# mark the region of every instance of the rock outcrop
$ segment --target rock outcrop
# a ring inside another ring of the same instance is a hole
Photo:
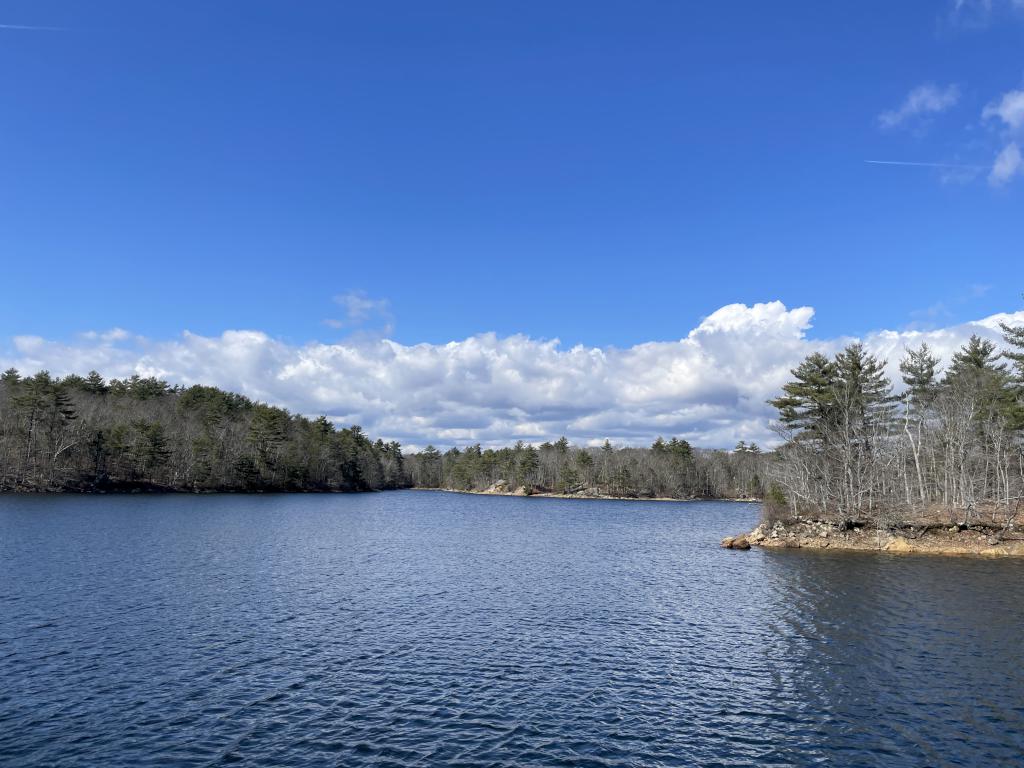
[[[734,543],[741,538],[749,545],[767,548],[796,548],[899,553],[948,554],[998,556],[1024,556],[1024,532],[1018,530],[994,532],[979,526],[973,528],[968,526],[907,526],[896,529],[882,529],[858,525],[839,526],[829,522],[813,520],[798,520],[786,522],[763,523],[744,537],[730,537],[722,541],[722,547],[735,548]]]

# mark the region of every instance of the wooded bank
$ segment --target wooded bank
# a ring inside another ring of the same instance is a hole
[[[400,444],[371,441],[358,426],[338,430],[327,418],[308,419],[210,386],[177,387],[156,379],[135,377],[107,382],[97,373],[56,379],[44,371],[27,378],[10,369],[0,376],[0,490],[13,491],[357,491],[402,487],[408,484]]]

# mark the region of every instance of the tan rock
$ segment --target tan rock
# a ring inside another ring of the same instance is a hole
[[[721,546],[729,549],[748,550],[752,547],[746,536],[739,536],[735,537],[727,537],[722,540]]]
[[[885,545],[884,550],[888,552],[903,553],[915,552],[913,544],[903,537],[899,536],[895,536]]]

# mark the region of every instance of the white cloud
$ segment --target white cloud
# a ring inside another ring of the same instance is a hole
[[[912,89],[897,109],[884,112],[878,118],[880,125],[884,128],[894,128],[902,126],[916,118],[942,113],[956,104],[959,99],[960,93],[958,86],[954,84],[941,88],[933,84],[925,84]]]
[[[374,436],[397,439],[410,446],[463,444],[474,442],[496,445],[519,439],[537,442],[564,434],[577,443],[599,442],[606,437],[619,444],[648,444],[657,434],[684,436],[696,445],[729,447],[740,439],[770,444],[772,409],[765,403],[790,376],[789,370],[813,350],[832,354],[852,339],[813,340],[806,337],[814,313],[810,307],[787,309],[780,301],[750,306],[735,304],[720,308],[678,341],[650,342],[627,348],[563,347],[558,341],[482,334],[444,344],[403,345],[388,339],[359,339],[330,344],[290,345],[259,331],[230,331],[210,337],[187,333],[174,340],[154,340],[122,334],[82,337],[69,343],[32,336],[14,337],[9,353],[0,353],[0,367],[15,366],[27,374],[45,368],[58,375],[95,369],[107,376],[154,375],[182,384],[210,383],[309,415],[325,413],[340,424],[360,423]],[[879,331],[862,339],[873,352],[889,359],[889,375],[898,382],[898,361],[905,348],[925,341],[947,359],[973,332],[998,341],[1000,320],[1024,324],[1024,312],[928,331]]]
[[[386,299],[375,299],[370,297],[363,291],[352,291],[335,296],[333,300],[345,310],[345,320],[330,318],[323,321],[328,326],[337,329],[359,327],[371,320],[378,320],[384,323],[383,331],[385,335],[390,333],[393,329],[393,320],[390,308],[390,302]]]
[[[1003,94],[1001,98],[990,103],[983,109],[982,117],[985,121],[995,119],[1002,123],[1004,141],[1009,140],[996,156],[988,177],[991,185],[996,186],[1004,185],[1019,173],[1024,172],[1020,148],[1014,137],[1019,136],[1024,128],[1024,90],[1012,90]]]
[[[969,27],[985,27],[992,23],[994,17],[1003,16],[1011,16],[1020,11],[1024,11],[1024,0],[953,0],[950,15],[950,21],[955,25],[961,25]]]
[[[1007,183],[1017,174],[1024,172],[1024,164],[1019,146],[1014,142],[1010,142],[997,156],[989,176],[990,183],[996,187]]]
[[[1018,130],[1024,127],[1024,90],[1011,90],[1003,95],[999,100],[988,103],[982,113],[983,119],[999,118],[1009,129]]]

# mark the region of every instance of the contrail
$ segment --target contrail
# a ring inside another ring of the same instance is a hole
[[[978,171],[985,170],[984,166],[930,162],[897,161],[883,160],[865,160],[864,162],[870,164],[875,164],[905,166],[942,168],[965,169],[976,170]]]
[[[67,31],[67,28],[44,26],[17,25],[7,24],[0,24],[0,29],[36,31]]]

